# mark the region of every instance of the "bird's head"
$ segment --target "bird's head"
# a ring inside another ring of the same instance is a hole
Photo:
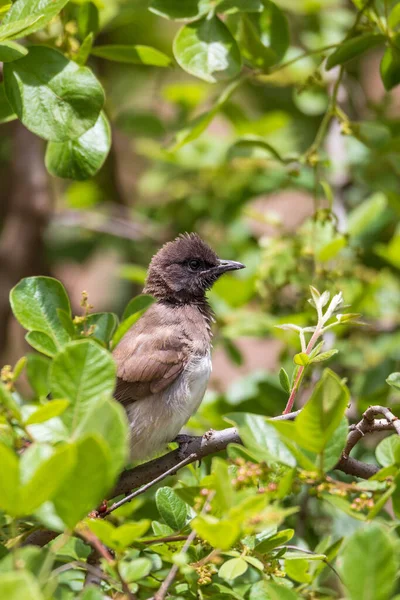
[[[153,258],[150,264],[145,288],[145,292],[150,294],[159,299],[180,302],[187,302],[203,298],[207,289],[210,289],[217,279],[225,272],[244,268],[243,264],[233,261],[219,259],[215,252],[195,233],[181,235],[173,241],[166,243]]]

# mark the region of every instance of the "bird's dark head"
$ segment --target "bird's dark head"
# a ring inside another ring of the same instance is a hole
[[[243,264],[233,261],[219,259],[215,252],[195,233],[181,235],[172,242],[165,244],[153,258],[150,265],[144,292],[152,295],[158,299],[184,303],[203,298],[207,289],[211,288],[217,279],[225,272],[244,268]]]

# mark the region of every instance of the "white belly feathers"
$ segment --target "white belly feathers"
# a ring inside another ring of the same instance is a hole
[[[127,407],[128,417],[131,424],[131,460],[144,460],[162,451],[167,443],[173,440],[192,415],[196,412],[204,396],[211,372],[211,357],[209,353],[203,356],[197,356],[193,358],[171,387],[159,394],[134,402]]]

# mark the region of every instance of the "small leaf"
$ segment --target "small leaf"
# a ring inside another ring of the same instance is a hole
[[[68,400],[61,399],[59,400],[53,400],[49,401],[44,405],[40,407],[31,414],[25,422],[25,425],[27,425],[44,422],[50,419],[60,415],[65,411],[69,404]]]
[[[337,349],[332,349],[330,350],[319,354],[310,360],[311,363],[317,363],[322,362],[327,360],[339,352],[338,351]]]
[[[14,511],[17,505],[19,492],[19,465],[18,460],[14,452],[3,444],[0,443],[0,462],[1,466],[0,473],[0,508],[11,515],[15,516]]]
[[[400,466],[400,436],[396,435],[391,435],[383,439],[378,445],[375,452],[377,460],[382,467],[386,467],[395,464]]]
[[[220,568],[218,572],[218,576],[223,579],[230,581],[242,575],[246,572],[248,568],[248,564],[244,559],[240,558],[234,558],[224,563]]]
[[[35,353],[29,353],[27,356],[27,375],[29,383],[38,398],[47,396],[49,390],[48,385],[48,374],[50,365],[50,361],[45,357]]]
[[[0,43],[0,61],[5,63],[14,61],[28,54],[28,50],[23,46],[15,42],[9,41],[4,41]]]
[[[384,43],[385,37],[379,34],[366,33],[350,39],[344,40],[332,54],[328,58],[326,64],[327,71],[338,65],[342,65],[354,58],[362,54],[368,50]]]
[[[89,33],[85,38],[82,43],[77,54],[74,59],[77,64],[84,66],[89,58],[92,49],[94,38],[94,33]]]
[[[150,295],[142,294],[137,296],[130,300],[124,311],[122,319],[124,320],[137,313],[140,311],[143,311],[149,308],[152,304],[156,302],[156,299]]]
[[[387,383],[394,388],[400,390],[400,372],[393,372],[395,373],[391,373],[386,380]]]
[[[169,67],[172,63],[171,59],[164,53],[150,46],[136,45],[132,46],[126,45],[105,45],[103,46],[96,46],[92,48],[91,53],[92,55],[112,61],[130,64],[140,64],[161,67]]]
[[[48,142],[45,158],[46,167],[50,174],[62,178],[67,178],[79,181],[85,180],[95,175],[102,166],[108,154],[111,144],[111,132],[109,123],[104,113],[101,113],[93,126],[79,137],[61,142],[53,141]]]
[[[78,138],[95,125],[104,103],[104,92],[99,82],[88,68],[81,67],[56,50],[43,46],[30,46],[28,55],[16,61],[4,64],[4,84],[9,103],[24,125],[32,132],[45,139],[60,142],[70,139]],[[12,5],[17,6],[19,2]]]
[[[241,66],[241,58],[239,49],[234,38],[224,23],[216,17],[207,17],[186,25],[178,32],[174,40],[173,49],[175,57],[180,66],[190,74],[211,83],[232,78],[239,73]]]
[[[250,18],[246,14],[242,14],[241,24],[239,36],[240,43],[240,47],[243,57],[255,67],[267,71],[270,67],[278,62],[278,57],[274,50],[270,47],[264,46],[261,40],[258,32]]]
[[[68,0],[20,0],[14,2],[10,10],[5,16],[0,28],[0,40],[3,28],[7,25],[11,25],[25,21],[27,23],[21,32],[19,37],[26,36],[41,29],[55,17],[61,10],[67,4]]]
[[[9,122],[16,119],[17,115],[13,111],[8,101],[6,96],[3,81],[0,84],[0,124],[4,123]]]
[[[389,91],[395,87],[400,81],[400,50],[393,44],[385,50],[380,66],[380,72],[383,83],[386,90]]]
[[[307,353],[302,352],[295,355],[293,361],[294,359],[294,363],[300,366],[307,366],[310,362],[310,358]]]
[[[285,544],[292,539],[295,533],[293,529],[285,529],[267,538],[262,540],[259,544],[256,545],[255,549],[256,553],[265,554],[277,547]]]
[[[288,375],[285,369],[282,367],[279,372],[279,377],[280,383],[283,389],[288,393],[290,393],[291,389],[289,376]]]
[[[240,534],[240,527],[236,521],[225,519],[218,520],[217,518],[210,515],[200,515],[193,519],[190,524],[193,530],[195,530],[199,536],[215,548],[223,550],[228,550],[237,540]]]
[[[156,504],[159,512],[165,523],[174,529],[174,531],[180,531],[185,525],[188,513],[186,503],[178,497],[170,487],[160,487],[156,493]]]
[[[31,331],[24,337],[30,346],[39,352],[49,357],[53,357],[57,353],[58,349],[53,339],[46,334],[38,331]]]
[[[128,583],[138,581],[148,576],[152,569],[152,562],[149,558],[141,557],[134,560],[130,560],[124,559],[119,563],[120,571],[123,579]]]
[[[288,576],[295,581],[299,583],[310,583],[312,579],[309,573],[309,564],[307,560],[302,556],[298,558],[290,560],[287,560],[287,556],[285,554],[285,570]]]
[[[94,330],[90,337],[93,337],[102,342],[103,342],[107,347],[118,325],[118,319],[116,315],[112,313],[93,313],[87,316],[86,322],[86,326],[89,330],[93,325]]]

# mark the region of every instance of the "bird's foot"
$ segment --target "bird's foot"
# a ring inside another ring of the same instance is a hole
[[[174,440],[172,441],[179,444],[178,456],[182,461],[186,458],[185,454],[189,444],[192,440],[192,436],[184,434],[178,434]]]

